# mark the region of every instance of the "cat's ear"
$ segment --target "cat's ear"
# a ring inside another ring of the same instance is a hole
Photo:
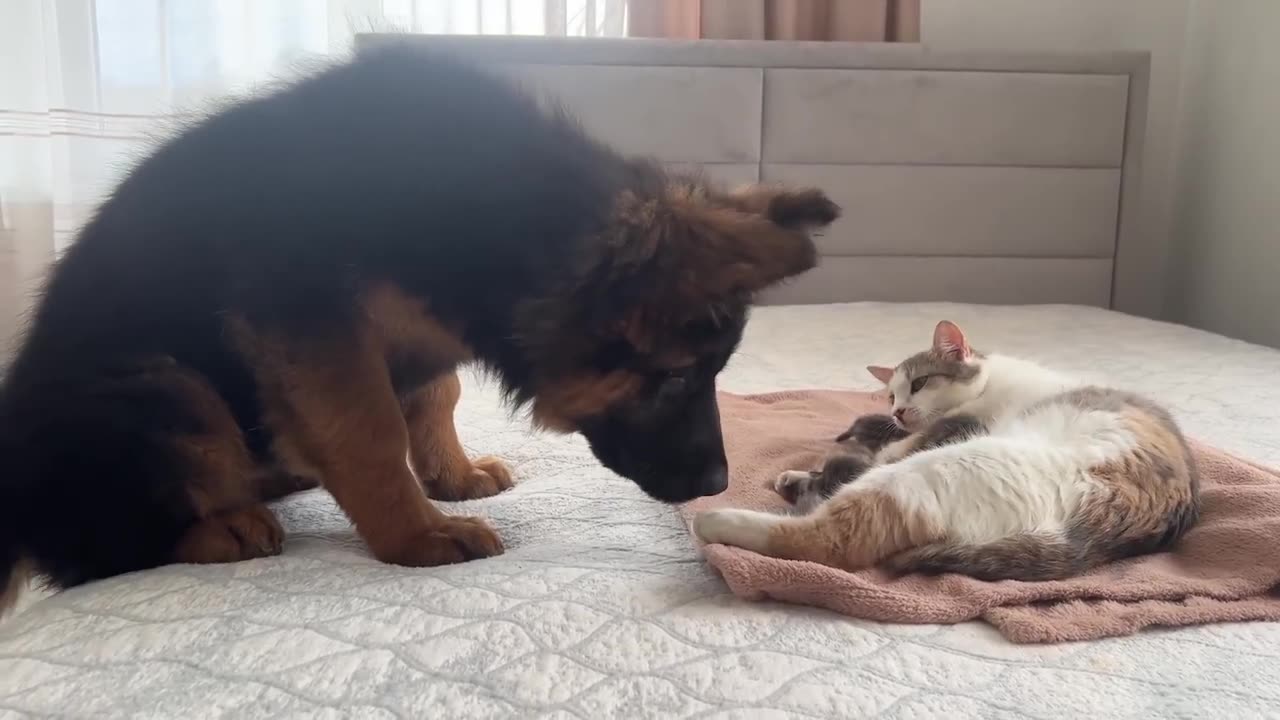
[[[894,369],[881,366],[867,366],[868,372],[884,384],[888,385],[894,374]]]
[[[935,329],[933,337],[933,350],[946,357],[958,360],[966,360],[972,356],[972,351],[961,329],[952,322],[944,320],[938,323]]]

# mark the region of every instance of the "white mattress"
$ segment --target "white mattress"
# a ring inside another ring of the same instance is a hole
[[[279,507],[291,532],[282,557],[222,567],[173,566],[101,582],[35,602],[0,626],[0,718],[45,715],[85,717],[806,717],[1256,717],[1280,712],[1280,624],[1228,625],[1146,633],[1133,638],[1051,647],[1012,647],[983,625],[895,626],[855,621],[817,610],[737,601],[701,562],[673,509],[648,500],[629,484],[598,468],[579,439],[530,435],[497,406],[494,390],[470,386],[459,414],[460,432],[471,451],[499,453],[512,460],[521,484],[503,496],[451,508],[492,517],[509,547],[500,558],[428,571],[374,563],[326,494],[312,491]],[[872,388],[863,365],[894,362],[927,342],[934,322],[944,316],[965,325],[977,347],[1025,355],[1150,394],[1169,404],[1191,434],[1258,461],[1280,465],[1280,352],[1094,309],[861,304],[760,309],[722,383],[726,389],[745,392],[818,386]]]

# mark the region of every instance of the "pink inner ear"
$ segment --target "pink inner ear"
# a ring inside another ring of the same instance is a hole
[[[938,323],[935,329],[933,340],[933,348],[945,355],[959,359],[966,359],[970,357],[972,352],[963,333],[959,327],[952,322],[944,320]]]
[[[887,385],[890,381],[894,373],[894,369],[881,366],[868,366],[867,369],[877,380]]]

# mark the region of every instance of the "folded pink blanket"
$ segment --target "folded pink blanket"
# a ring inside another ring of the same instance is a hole
[[[1028,643],[1082,640],[1129,634],[1147,626],[1176,626],[1215,622],[1280,619],[1280,490],[1280,473],[1193,443],[1202,475],[1203,517],[1173,552],[1120,561],[1071,580],[1040,582],[985,582],[958,575],[893,577],[876,569],[852,573],[808,562],[780,560],[717,544],[704,547],[706,558],[724,577],[734,594],[752,600],[769,599],[821,607],[854,617],[899,623],[953,623],[981,618],[1013,642]],[[787,505],[765,485],[783,470],[816,469],[835,446],[832,440],[859,414],[884,411],[884,400],[871,394],[830,391],[799,391],[750,396],[721,394],[720,407],[732,478],[727,492],[688,503],[681,509],[687,523],[695,512],[722,506],[781,510]]]

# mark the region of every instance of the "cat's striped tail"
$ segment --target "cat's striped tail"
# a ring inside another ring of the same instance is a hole
[[[884,563],[887,567],[903,574],[915,572],[927,574],[957,573],[988,581],[1006,580],[1039,581],[1062,579],[1080,574],[1098,563],[1103,558],[1092,558],[1086,549],[1057,537],[1034,534],[1022,534],[979,545],[968,545],[937,543],[919,546],[893,556]]]

